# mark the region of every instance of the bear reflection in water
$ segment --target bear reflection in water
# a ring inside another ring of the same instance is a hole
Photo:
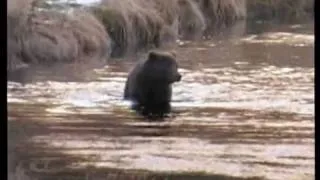
[[[162,52],[156,51],[151,51],[148,55],[148,59],[139,61],[131,71],[128,76],[125,86],[124,95],[124,100],[129,100],[133,102],[132,109],[136,110],[140,114],[149,118],[162,118],[169,114],[171,110],[170,102],[172,95],[172,84],[181,80],[181,75],[178,71],[178,65],[176,61],[176,55],[173,53]]]

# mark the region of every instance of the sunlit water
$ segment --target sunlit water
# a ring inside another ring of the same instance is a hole
[[[67,77],[60,72],[53,73],[56,79],[64,79],[60,81],[44,78],[41,72],[33,76],[33,81],[22,83],[8,81],[8,108],[9,124],[23,123],[38,124],[31,131],[26,141],[36,146],[39,151],[29,152],[35,159],[28,161],[32,164],[43,163],[42,161],[60,161],[48,156],[44,152],[56,152],[85,159],[79,160],[58,166],[32,167],[33,171],[43,172],[59,170],[68,167],[78,168],[88,166],[165,171],[195,171],[232,176],[246,177],[257,176],[263,179],[314,179],[314,57],[314,35],[298,29],[304,25],[288,26],[271,28],[268,32],[258,34],[249,32],[239,36],[194,42],[178,41],[179,46],[175,48],[183,77],[181,82],[173,85],[173,114],[163,122],[150,122],[137,115],[129,109],[130,103],[122,100],[124,86],[127,74],[134,62],[129,58],[112,62],[104,67],[96,68],[88,75],[84,75],[83,80],[66,82]],[[18,135],[9,132],[9,139]],[[29,74],[21,77],[28,79]]]

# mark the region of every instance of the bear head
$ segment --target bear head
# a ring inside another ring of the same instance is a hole
[[[181,75],[178,71],[178,65],[176,61],[176,56],[174,52],[169,53],[152,51],[148,54],[148,57],[144,64],[144,71],[143,71],[148,79],[148,80],[160,83],[172,84],[172,83],[180,81],[182,76]]]

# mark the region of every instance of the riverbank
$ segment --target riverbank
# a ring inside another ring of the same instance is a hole
[[[195,40],[212,37],[212,33],[246,19],[260,19],[270,20],[281,17],[285,20],[291,17],[290,21],[296,19],[313,18],[313,0],[296,1],[262,1],[247,0],[156,0],[152,1],[142,0],[103,0],[95,4],[88,6],[71,3],[51,3],[44,1],[30,1],[13,0],[8,5],[8,21],[7,32],[8,47],[7,70],[12,71],[34,64],[50,64],[58,62],[69,63],[91,61],[99,61],[106,62],[111,57],[121,57],[131,55],[139,51],[162,47],[174,43],[179,39],[186,40]]]

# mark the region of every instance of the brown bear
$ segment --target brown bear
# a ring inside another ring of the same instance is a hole
[[[136,111],[144,116],[151,117],[163,117],[168,114],[171,110],[170,104],[172,93],[172,84],[181,80],[181,75],[178,71],[178,65],[176,61],[176,57],[174,53],[169,53],[157,51],[152,51],[148,53],[148,58],[145,60],[139,61],[129,74],[126,83],[124,93],[124,99],[132,101],[133,103],[132,109],[136,110]]]

